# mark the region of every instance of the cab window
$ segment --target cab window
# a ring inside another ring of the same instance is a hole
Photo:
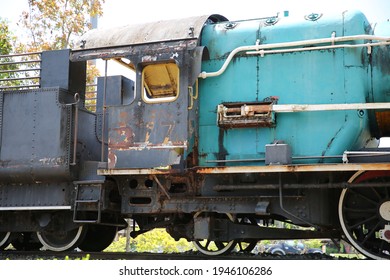
[[[143,97],[144,101],[149,103],[164,102],[170,102],[176,100],[179,94],[179,68],[177,64],[173,62],[167,62],[165,63],[149,64],[144,67],[142,71],[142,83],[144,88],[143,93]]]

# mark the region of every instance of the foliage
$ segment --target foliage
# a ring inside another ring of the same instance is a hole
[[[75,39],[83,34],[91,28],[90,18],[101,16],[103,13],[102,6],[105,0],[28,0],[29,10],[22,13],[20,25],[27,30],[28,37],[28,41],[23,43],[19,42],[15,47],[17,52],[22,53],[73,48],[75,44]],[[87,84],[93,84],[96,77],[99,76],[99,71],[95,65],[88,63],[87,68]],[[94,91],[95,89],[87,88],[87,91]],[[95,92],[89,95],[94,96]],[[93,103],[94,101],[88,101]]]
[[[22,15],[21,25],[29,30],[30,42],[27,51],[53,50],[57,49],[72,48],[74,44],[73,38],[81,35],[91,28],[90,20],[90,16],[101,16],[103,12],[101,7],[105,0],[29,0],[29,11],[24,11]]]
[[[86,254],[84,257],[78,258],[73,259],[68,256],[65,256],[64,260],[90,260],[90,254]]]
[[[141,252],[164,253],[176,253],[188,251],[192,250],[196,252],[196,249],[192,243],[187,241],[183,238],[178,241],[176,241],[163,229],[158,228],[141,235],[140,235],[134,239],[130,238],[130,252]],[[121,236],[118,240],[113,242],[109,247],[104,250],[107,252],[126,252],[126,238]],[[306,248],[321,248],[323,244],[322,240],[318,239],[314,239],[310,240],[298,240],[305,245]],[[267,246],[278,242],[280,240],[263,240],[257,244],[257,252],[263,252]],[[295,242],[299,242],[296,239]]]
[[[0,66],[0,79],[7,79],[0,82],[0,87],[4,87],[16,85],[20,82],[19,81],[7,80],[12,78],[17,78],[17,73],[12,71],[17,69],[16,64],[9,64],[13,62],[12,57],[1,57],[0,60],[1,65]],[[13,47],[12,43],[15,38],[9,28],[8,22],[5,20],[0,18],[0,55],[8,55],[13,51]]]
[[[310,240],[305,240],[304,243],[307,248],[317,248],[321,249],[322,245],[323,245],[322,241],[318,239],[308,239]]]
[[[130,240],[130,251],[135,252],[141,252],[164,253],[176,253],[194,250],[192,243],[187,241],[183,238],[176,242],[164,229],[155,229],[150,231],[135,238]],[[105,251],[110,252],[124,252],[126,248],[126,237],[120,237],[118,241],[111,244]]]
[[[0,55],[8,54],[12,52],[12,35],[9,29],[9,27],[7,21],[1,18],[0,19]]]

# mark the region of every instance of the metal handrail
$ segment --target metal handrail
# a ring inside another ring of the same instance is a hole
[[[41,52],[30,52],[26,53],[18,53],[12,54],[0,55],[0,59],[3,58],[11,57],[24,56],[40,55],[41,55]]]
[[[9,70],[0,70],[0,74],[6,73],[10,73],[25,72],[37,71],[41,71],[43,69],[39,68],[33,68],[29,69],[25,69]]]
[[[10,54],[4,55],[0,55],[0,90],[9,90],[35,88],[40,88],[41,58],[41,52],[32,52],[30,53]]]

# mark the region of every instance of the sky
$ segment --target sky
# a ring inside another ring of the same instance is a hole
[[[278,12],[289,11],[290,15],[303,15],[313,13],[323,13],[353,9],[357,9],[363,11],[371,22],[385,21],[390,18],[390,0],[325,0],[321,1],[309,0],[241,0],[237,1],[215,0],[195,0],[191,1],[175,0],[151,0],[145,1],[123,0],[106,0],[104,6],[104,16],[99,19],[98,28],[105,28],[130,24],[157,21],[166,19],[181,18],[193,16],[218,13],[226,17],[230,20],[240,20],[271,16],[275,16]],[[23,10],[28,10],[28,0],[0,0],[0,17],[8,20],[14,30]]]

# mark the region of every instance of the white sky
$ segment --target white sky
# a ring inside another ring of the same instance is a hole
[[[310,0],[242,0],[235,1],[217,0],[195,0],[191,1],[179,0],[150,0],[146,1],[122,0],[106,0],[104,7],[104,15],[99,21],[99,27],[109,27],[137,23],[156,21],[160,20],[216,13],[221,14],[231,20],[247,19],[277,15],[275,13],[288,10],[292,16],[295,15],[308,14],[313,12],[320,13],[324,13],[332,11],[342,11],[348,9],[358,9],[364,12],[371,22],[383,21],[390,18],[390,0],[324,0],[320,1]],[[16,25],[23,10],[27,10],[28,6],[28,0],[0,0],[0,17],[5,18],[11,23],[12,27],[16,29]]]
[[[106,0],[105,9],[105,15],[101,21],[101,26],[105,26],[122,25],[134,22],[148,22],[162,19],[177,18],[198,15],[217,13],[225,16],[230,20],[246,19],[270,16],[276,15],[277,12],[288,10],[292,14],[309,14],[313,12],[322,13],[339,10],[354,9],[362,10],[371,21],[378,21],[377,18],[381,21],[390,18],[390,0],[325,0],[321,1],[309,0],[241,0],[237,1],[215,0],[197,0],[191,1],[175,0],[155,1],[157,0],[145,1]]]

